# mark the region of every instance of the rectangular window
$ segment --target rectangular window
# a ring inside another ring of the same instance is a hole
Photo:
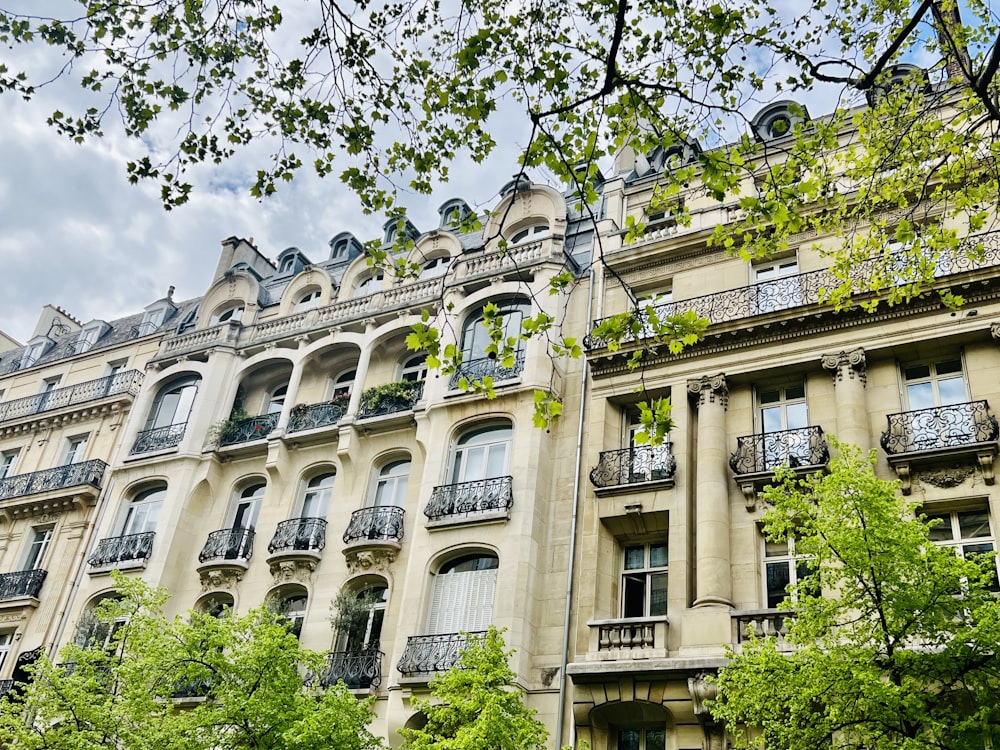
[[[29,544],[25,551],[24,559],[21,566],[21,570],[27,571],[41,568],[45,554],[51,542],[54,530],[52,526],[46,526],[44,527],[35,527],[32,531],[31,539]]]
[[[753,302],[756,306],[756,312],[760,314],[781,310],[802,305],[802,291],[797,258],[786,258],[754,264],[751,269]]]
[[[995,559],[994,537],[991,528],[988,510],[983,508],[944,512],[930,513],[926,516],[928,520],[938,520],[937,524],[931,528],[929,534],[932,541],[941,546],[950,547],[963,559],[971,559],[976,556],[989,555]],[[989,590],[996,592],[1000,591],[995,569],[994,576]]]
[[[934,362],[903,367],[907,405],[910,410],[917,410],[964,403],[968,401],[966,384],[961,359],[957,357]]]
[[[652,337],[656,333],[654,321],[661,323],[665,317],[673,315],[675,311],[672,296],[672,290],[667,289],[641,296],[637,300],[637,308],[643,320],[641,335],[644,338]]]
[[[772,470],[782,465],[801,466],[811,465],[810,437],[808,428],[808,414],[804,382],[780,387],[757,388],[758,412],[758,425],[762,435],[760,448],[763,453],[765,470]]]
[[[666,543],[650,543],[644,544],[628,545],[624,547],[624,554],[621,595],[621,617],[626,618],[664,616],[667,612],[668,557]]]
[[[48,378],[42,382],[42,386],[40,390],[41,398],[39,401],[38,411],[42,411],[57,405],[52,402],[52,393],[59,387],[60,377]]]
[[[628,480],[631,483],[662,480],[672,477],[671,462],[672,457],[670,446],[666,441],[662,444],[654,446],[648,443],[636,444],[636,434],[643,433],[645,429],[641,422],[641,415],[637,410],[631,409],[626,412],[625,443],[629,451]]]
[[[89,435],[71,437],[67,439],[60,465],[65,466],[72,464],[83,462],[89,437]]]
[[[14,633],[10,630],[5,632],[0,632],[0,670],[2,668],[11,650],[12,650]]]
[[[618,731],[617,738],[617,750],[666,750],[665,729],[623,729]]]
[[[19,455],[20,448],[0,452],[0,479],[13,475]]]
[[[792,593],[789,588],[799,583],[812,572],[808,558],[796,554],[794,537],[783,541],[764,541],[764,590],[765,606],[770,609],[777,608]]]

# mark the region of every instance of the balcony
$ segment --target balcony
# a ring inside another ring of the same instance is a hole
[[[198,559],[200,564],[233,563],[245,567],[252,556],[254,529],[231,528],[215,531],[210,533],[204,546],[199,554]]]
[[[219,435],[219,448],[264,439],[272,432],[277,424],[280,415],[276,412],[240,420],[229,427]]]
[[[400,381],[367,389],[362,395],[357,419],[367,419],[399,413],[412,411],[415,405],[423,394],[424,381]]]
[[[185,422],[145,430],[138,433],[130,451],[130,456],[176,448],[180,443],[185,433],[187,423]]]
[[[481,638],[486,635],[484,631],[465,634],[461,633],[415,636],[409,637],[403,653],[397,665],[398,671],[405,677],[428,675],[448,670],[457,662],[461,652],[470,638]]]
[[[273,575],[298,569],[307,571],[311,573],[322,556],[322,551],[325,546],[326,520],[322,518],[303,517],[290,519],[279,523],[268,547],[269,556],[267,561]]]
[[[376,648],[370,648],[353,651],[340,651],[332,652],[327,655],[326,665],[320,675],[320,684],[324,687],[329,687],[342,681],[350,690],[366,690],[372,688],[378,688],[381,683],[382,674],[381,670],[384,654]]]
[[[677,464],[669,442],[658,445],[646,445],[601,452],[598,463],[590,472],[590,479],[598,495],[636,490],[635,485],[652,484],[667,486],[672,486],[675,477]]]
[[[756,509],[756,491],[771,481],[778,467],[787,466],[798,474],[804,474],[821,470],[827,466],[830,459],[829,448],[821,427],[811,426],[803,428],[738,437],[737,450],[731,454],[729,463],[744,494],[748,512]]]
[[[121,396],[136,397],[143,379],[143,374],[136,370],[129,370],[101,378],[27,397],[0,402],[0,422],[10,421],[92,402],[112,396]]]
[[[404,509],[393,506],[374,506],[360,509],[353,512],[347,529],[343,535],[343,543],[348,544],[359,542],[393,542],[398,548],[398,542],[402,541],[404,532],[403,527]]]
[[[292,408],[287,428],[287,433],[292,433],[337,425],[346,411],[347,406],[346,402],[337,402],[325,402],[309,405],[301,404]]]
[[[480,381],[487,377],[492,378],[494,384],[517,378],[523,370],[525,356],[523,350],[518,350],[515,354],[513,365],[504,366],[495,358],[485,357],[467,360],[460,363],[449,381],[449,390],[460,390],[459,382],[463,379],[470,381]]]
[[[887,455],[889,464],[894,468],[902,481],[902,492],[907,495],[911,490],[911,462],[918,461],[923,465],[953,464],[957,458],[961,462],[980,465],[986,484],[991,485],[995,482],[993,463],[998,450],[999,431],[997,418],[990,413],[987,400],[970,402],[937,407],[887,415],[888,429],[882,433],[880,442]]]
[[[665,617],[645,617],[643,618],[624,618],[589,622],[590,644],[586,661],[632,660],[639,659],[667,658],[667,633],[668,623]]]
[[[0,501],[12,501],[0,503],[3,507],[21,509],[25,506],[36,508],[41,512],[49,512],[58,509],[68,509],[74,502],[95,503],[99,494],[107,464],[99,459],[87,461],[24,474],[9,476],[0,480]],[[73,492],[65,492],[72,488]]]
[[[9,694],[13,690],[14,686],[14,679],[5,679],[0,681],[0,698]]]
[[[732,642],[738,653],[741,644],[753,637],[761,638],[770,637],[775,638],[777,648],[782,651],[792,650],[792,645],[787,639],[790,623],[795,617],[795,612],[791,610],[765,609],[761,610],[734,611],[731,616],[732,628]]]
[[[91,574],[107,572],[113,569],[126,570],[136,568],[144,568],[147,560],[151,553],[155,532],[150,531],[141,533],[102,539],[93,553],[86,562],[92,567]]]
[[[8,602],[28,598],[37,600],[41,589],[47,575],[47,571],[39,569],[11,572],[0,575],[0,602]]]
[[[485,520],[507,519],[513,503],[512,487],[513,477],[503,476],[434,487],[430,500],[424,510],[424,514],[428,519],[428,526],[443,525]]]

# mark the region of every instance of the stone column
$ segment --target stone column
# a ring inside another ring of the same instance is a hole
[[[291,411],[298,402],[298,391],[300,387],[304,368],[306,363],[302,353],[309,342],[308,337],[303,336],[295,338],[298,344],[299,356],[293,363],[292,370],[289,377],[284,403],[273,433],[277,436],[282,436],[286,433]]]
[[[724,374],[687,381],[688,395],[695,399],[698,411],[695,504],[697,559],[695,607],[714,605],[732,606],[731,598],[729,480],[727,465],[725,414],[728,398],[728,390]]]
[[[837,413],[836,424],[836,436],[839,441],[858,445],[864,453],[871,449],[871,440],[869,419],[865,396],[866,374],[866,363],[864,349],[858,348],[853,350],[824,355],[821,361],[824,369],[831,371],[835,386],[835,401]]]
[[[346,414],[356,419],[356,415],[361,405],[361,398],[366,386],[367,373],[369,368],[373,344],[370,338],[366,338],[365,344],[361,349]],[[366,333],[370,333],[374,328],[374,324],[370,322],[366,327]]]

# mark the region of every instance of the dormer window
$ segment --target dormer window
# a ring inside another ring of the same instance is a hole
[[[771,104],[760,111],[751,122],[751,127],[758,140],[762,142],[771,142],[783,139],[792,135],[795,126],[809,121],[810,117],[805,107],[789,99]]]
[[[509,239],[510,244],[518,244],[534,238],[549,231],[549,227],[548,223],[538,223],[520,230],[513,234]]]
[[[309,261],[296,247],[290,247],[281,253],[278,259],[278,273],[282,275],[284,274],[297,273],[302,271],[310,265]]]
[[[419,237],[420,233],[408,218],[399,218],[397,219],[391,219],[383,225],[384,235],[384,244],[387,245],[396,242],[400,234],[408,240],[415,240]]]
[[[245,309],[242,303],[224,308],[212,316],[209,323],[210,326],[228,322],[241,322]]]
[[[74,348],[74,353],[79,354],[90,350],[96,343],[111,327],[105,322],[97,320],[87,323],[80,332],[79,337]]]
[[[370,276],[359,283],[354,292],[353,297],[360,297],[369,295],[379,291],[382,285],[383,275],[381,273]]]
[[[459,227],[473,214],[472,210],[465,201],[455,198],[444,203],[439,209],[440,222],[439,225],[442,228],[454,228]]]
[[[321,293],[321,289],[312,289],[300,295],[293,308],[293,312],[303,312],[314,308],[318,306],[320,301]]]
[[[329,241],[329,245],[331,249],[330,260],[338,263],[347,261],[363,252],[362,244],[349,232],[342,232]]]
[[[281,264],[279,268],[279,273],[282,274],[289,273],[294,271],[295,261],[294,255],[284,259]]]
[[[162,326],[167,319],[176,312],[176,307],[167,299],[163,299],[146,308],[143,318],[136,330],[134,337],[139,337],[151,334]]]
[[[55,342],[43,336],[30,341],[21,358],[20,365],[20,369],[25,369],[35,364],[48,350]]]
[[[503,198],[513,193],[527,191],[532,187],[532,182],[526,175],[520,174],[508,182],[500,189],[500,196]]]

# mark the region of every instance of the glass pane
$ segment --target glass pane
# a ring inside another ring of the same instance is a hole
[[[651,544],[649,548],[650,552],[650,567],[665,567],[668,565],[667,546],[666,544]]]
[[[991,536],[988,514],[985,510],[981,511],[969,511],[957,513],[961,538],[966,539],[985,537]]]
[[[665,737],[665,730],[661,729],[655,730],[647,730],[646,735],[646,746],[645,750],[665,750],[666,746]]]
[[[486,473],[485,477],[498,477],[506,475],[507,469],[507,463],[506,459],[507,451],[507,443],[502,443],[489,446]]]
[[[485,448],[481,447],[467,447],[459,455],[460,461],[463,465],[456,464],[456,471],[455,482],[471,481],[485,477]]]
[[[788,545],[787,541],[765,541],[765,557],[776,557],[788,555]]]
[[[939,394],[941,405],[949,405],[963,403],[967,402],[964,379],[960,377],[948,377],[950,378],[938,380]]]
[[[904,376],[906,380],[912,380],[925,379],[930,377],[930,369],[929,365],[919,365],[915,366],[904,368]]]
[[[666,615],[667,611],[667,573],[658,573],[649,575],[650,585],[650,595],[649,616],[659,616]]]
[[[789,404],[786,408],[787,421],[785,429],[800,429],[808,426],[807,407],[805,403],[799,403],[797,404]]]
[[[631,574],[623,577],[623,589],[622,616],[626,618],[646,616],[645,607],[645,574]]]
[[[766,433],[780,431],[784,428],[782,422],[782,412],[781,407],[769,407],[761,410],[762,424],[762,431]]]
[[[928,522],[935,521],[935,525],[929,529],[929,537],[933,542],[950,541],[954,538],[951,523],[951,518],[950,514],[927,514],[926,518]]]
[[[957,359],[936,363],[936,370],[939,376],[947,374],[957,373],[961,373],[962,369],[960,360]]]
[[[774,403],[780,401],[780,390],[767,390],[760,393],[759,399],[762,404]]]
[[[916,410],[935,407],[933,392],[931,383],[927,382],[925,383],[909,384],[906,388],[908,406],[910,410]]]
[[[790,567],[788,562],[780,563],[768,563],[766,566],[766,593],[767,599],[766,606],[769,608],[774,608],[779,606],[786,596],[786,589],[790,581]]]
[[[804,384],[803,385],[799,385],[788,387],[785,394],[786,400],[805,399]]]
[[[625,548],[625,559],[624,570],[630,570],[641,569],[645,567],[645,546],[629,546]]]
[[[640,750],[640,730],[620,730],[618,734],[618,743],[617,750]]]

